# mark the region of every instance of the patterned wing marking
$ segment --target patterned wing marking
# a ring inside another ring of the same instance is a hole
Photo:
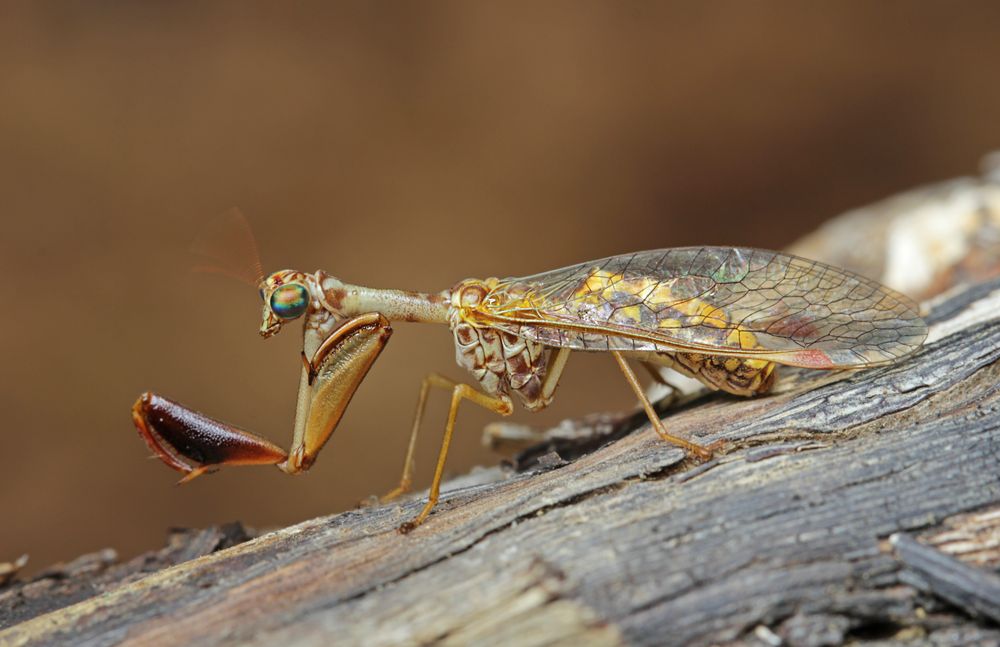
[[[777,252],[745,248],[699,247],[655,250],[606,258],[528,277],[503,279],[484,299],[479,311],[493,326],[545,344],[583,350],[686,351],[764,359],[784,364],[819,368],[855,368],[889,363],[916,351],[928,332],[915,304],[906,297],[874,281],[825,264]]]

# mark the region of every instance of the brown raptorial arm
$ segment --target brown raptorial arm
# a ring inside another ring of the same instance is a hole
[[[225,465],[275,464],[285,472],[294,473],[308,469],[338,424],[355,392],[385,345],[392,331],[386,318],[377,313],[369,313],[347,320],[324,340],[312,358],[304,358],[304,363],[291,454],[263,438],[207,416],[161,396],[148,392],[139,397],[132,409],[133,420],[141,436],[157,457],[170,467],[185,474],[182,483]]]
[[[203,415],[176,402],[147,391],[139,397],[132,409],[132,418],[141,436],[155,455],[172,468],[185,474],[180,482],[186,482],[218,466],[228,465],[277,464],[287,459],[287,452],[263,438]]]

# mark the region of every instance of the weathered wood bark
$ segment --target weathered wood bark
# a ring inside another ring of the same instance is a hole
[[[938,304],[930,314],[931,338],[917,355],[895,366],[835,376],[794,372],[777,395],[750,400],[714,395],[669,414],[671,429],[706,439],[728,439],[735,449],[705,466],[686,462],[681,452],[660,442],[637,415],[621,424],[645,427],[568,463],[549,458],[522,473],[497,469],[479,472],[479,483],[457,480],[428,522],[407,537],[396,533],[397,525],[417,512],[422,500],[353,511],[305,522],[116,586],[94,587],[89,598],[0,630],[0,644],[297,644],[503,643],[670,644],[751,643],[834,644],[847,639],[893,639],[902,643],[932,638],[939,644],[1000,641],[996,598],[1000,552],[1000,351],[1000,281],[974,287]],[[19,591],[7,586],[5,614],[16,614]]]

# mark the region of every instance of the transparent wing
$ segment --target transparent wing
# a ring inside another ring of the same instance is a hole
[[[835,267],[778,252],[746,248],[696,247],[655,250],[616,256],[527,277],[503,279],[484,299],[481,311],[495,327],[550,345],[584,350],[685,351],[766,359],[784,364],[817,368],[855,368],[887,363],[912,353],[926,337],[927,329],[912,300],[876,282]]]

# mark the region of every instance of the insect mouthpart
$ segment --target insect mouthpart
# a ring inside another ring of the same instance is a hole
[[[268,338],[280,332],[282,320],[273,314],[269,308],[265,306],[263,313],[263,320],[259,331],[261,336],[265,338]]]

